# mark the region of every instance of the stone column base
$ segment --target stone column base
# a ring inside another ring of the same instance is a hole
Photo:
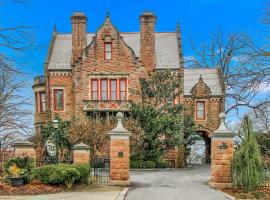
[[[233,188],[233,184],[231,183],[218,183],[210,181],[208,183],[209,186],[216,189],[220,189]]]
[[[130,180],[110,180],[110,184],[108,185],[115,186],[123,186],[127,187],[130,186]]]

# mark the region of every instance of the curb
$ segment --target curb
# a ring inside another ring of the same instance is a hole
[[[129,187],[127,187],[123,189],[118,195],[116,199],[117,200],[124,200],[126,196],[129,189]]]

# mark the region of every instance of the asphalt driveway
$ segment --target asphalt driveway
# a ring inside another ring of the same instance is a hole
[[[222,192],[213,189],[208,186],[207,182],[210,178],[210,165],[203,165],[199,166],[195,166],[191,168],[178,170],[171,170],[149,171],[131,171],[131,180],[132,186],[129,190],[125,200],[229,200]]]

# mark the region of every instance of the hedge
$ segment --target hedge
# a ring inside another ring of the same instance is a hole
[[[85,164],[74,164],[70,165],[64,164],[60,164],[58,165],[48,165],[38,168],[33,172],[34,174],[34,178],[45,184],[58,185],[65,185],[69,188],[71,188],[74,183],[79,183],[85,180],[87,180],[88,176],[90,173],[91,169],[89,165]]]

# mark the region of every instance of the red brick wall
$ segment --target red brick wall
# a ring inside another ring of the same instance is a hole
[[[84,51],[84,55],[80,63],[76,65],[73,72],[74,76],[76,99],[75,97],[76,109],[76,113],[80,113],[83,108],[83,100],[90,100],[90,77],[95,78],[104,78],[117,77],[115,78],[127,77],[128,81],[128,89],[137,88],[139,83],[139,77],[142,77],[145,72],[143,67],[141,67],[141,64],[135,60],[134,52],[125,44],[124,40],[120,36],[118,31],[110,22],[108,17],[105,23],[98,31],[96,37],[90,46]],[[112,60],[104,60],[104,45],[105,39],[107,35],[110,35],[111,39],[108,37],[106,38],[112,42]],[[134,97],[129,93],[128,98],[130,100],[139,100],[138,98]]]

